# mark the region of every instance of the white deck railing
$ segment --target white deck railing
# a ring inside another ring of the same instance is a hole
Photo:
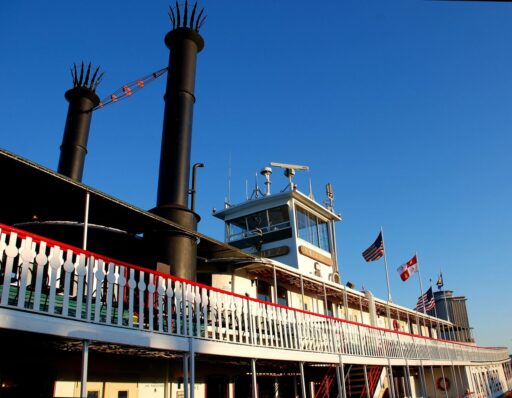
[[[0,306],[15,309],[98,324],[165,334],[236,343],[237,344],[324,353],[332,353],[358,356],[431,360],[500,361],[508,359],[507,350],[502,348],[483,348],[422,337],[373,327],[252,299],[120,262],[0,224]]]

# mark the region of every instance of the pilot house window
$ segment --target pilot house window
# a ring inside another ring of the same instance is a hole
[[[328,228],[327,222],[321,219],[309,212],[301,208],[297,207],[296,213],[297,215],[297,221],[298,237],[326,251],[330,252],[330,246]]]
[[[264,210],[228,221],[227,237],[229,242],[236,241],[256,236],[261,236],[273,232],[281,231],[286,229],[290,229],[290,219],[287,205],[284,205]]]

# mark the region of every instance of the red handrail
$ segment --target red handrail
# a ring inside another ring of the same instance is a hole
[[[395,334],[413,337],[418,339],[429,340],[448,343],[466,347],[491,350],[500,350],[504,347],[479,347],[464,343],[417,335],[400,331],[364,324],[357,322],[316,313],[302,309],[294,308],[249,297],[192,281],[172,275],[166,274],[147,268],[124,262],[61,242],[38,235],[21,229],[0,223],[0,230],[12,233],[16,233],[18,237],[23,238],[30,237],[33,241],[38,243],[45,242],[49,245],[57,246],[64,250],[70,250],[77,254],[81,254],[99,259],[107,263],[112,263],[129,268],[144,272],[148,272],[165,279],[169,279],[186,283],[190,285],[201,287],[208,290],[259,303],[267,305],[310,315],[317,317],[354,325]]]

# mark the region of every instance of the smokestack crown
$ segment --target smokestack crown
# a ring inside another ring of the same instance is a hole
[[[63,139],[61,147],[61,153],[58,168],[58,172],[71,178],[81,182],[83,173],[85,157],[87,153],[87,144],[92,114],[93,108],[99,104],[100,100],[95,91],[102,79],[103,73],[99,74],[99,67],[91,74],[91,62],[85,69],[83,61],[79,72],[75,63],[71,69],[71,74],[74,87],[65,93],[65,97],[69,104]]]

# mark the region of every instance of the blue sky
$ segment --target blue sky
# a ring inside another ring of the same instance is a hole
[[[229,160],[231,156],[231,202],[244,201],[247,180],[252,190],[254,174],[271,161],[309,165],[311,173],[297,177],[299,188],[306,191],[310,175],[316,200],[323,201],[325,183],[331,182],[335,191],[335,207],[344,217],[337,229],[342,278],[369,289],[382,298],[387,295],[383,262],[366,264],[360,254],[374,240],[380,227],[384,227],[393,301],[406,306],[414,306],[419,292],[417,277],[402,283],[395,270],[417,251],[425,287],[442,269],[446,287],[468,298],[469,313],[479,345],[512,347],[512,311],[510,305],[512,218],[510,208],[512,201],[510,149],[512,145],[512,4],[437,2],[414,0],[348,0],[317,3],[302,1],[208,1],[201,2],[209,15],[202,32],[206,45],[198,60],[192,160],[206,164],[198,176],[198,210],[203,217],[199,231],[223,240],[223,225],[211,216],[212,207],[221,208],[227,193]],[[107,72],[97,92],[103,98],[124,84],[167,65],[168,53],[162,38],[170,28],[166,1],[133,1],[43,2],[26,0],[0,4],[1,147],[51,168],[56,169],[67,107],[63,94],[72,85],[68,67],[74,62],[91,61]],[[158,80],[128,100],[96,112],[93,119],[83,182],[145,209],[155,206],[165,79]],[[283,189],[287,182],[277,169],[273,176],[273,190]]]

